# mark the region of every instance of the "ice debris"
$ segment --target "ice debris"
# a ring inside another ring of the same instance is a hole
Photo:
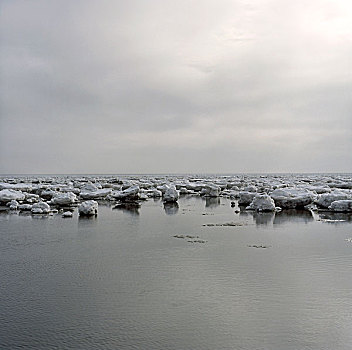
[[[219,186],[212,184],[205,184],[203,188],[201,189],[200,194],[201,196],[210,197],[219,197],[221,189]]]
[[[164,203],[177,202],[177,201],[179,198],[179,194],[175,187],[173,186],[168,186],[165,191],[163,195],[163,201]]]
[[[329,209],[335,212],[352,212],[352,200],[339,200],[332,202],[330,206],[329,205]]]
[[[130,187],[125,189],[121,191],[115,191],[111,192],[110,197],[111,197],[116,200],[123,201],[133,201],[139,199],[140,186],[132,186]]]
[[[66,192],[62,193],[59,192],[54,194],[51,200],[51,204],[59,206],[69,206],[76,203],[77,201],[77,197],[74,193],[70,192]]]
[[[329,207],[334,201],[345,200],[352,198],[350,197],[352,196],[347,193],[343,192],[340,190],[336,190],[330,193],[321,194],[315,201],[318,207],[325,208],[329,208]]]
[[[31,212],[34,214],[48,214],[50,211],[50,207],[47,203],[43,202],[39,202],[32,205]]]
[[[239,174],[235,175],[154,175],[96,176],[0,176],[0,206],[2,210],[12,209],[13,214],[26,210],[34,213],[47,210],[42,203],[53,206],[48,210],[51,214],[55,207],[73,207],[87,200],[105,200],[117,203],[146,200],[163,196],[164,203],[177,203],[181,194],[188,197],[193,196],[205,196],[205,207],[214,207],[220,204],[219,198],[223,197],[233,201],[234,210],[238,212],[237,205],[258,211],[272,210],[272,204],[267,195],[274,201],[276,207],[281,207],[285,211],[291,209],[314,210],[318,212],[329,211],[333,213],[351,211],[348,202],[334,202],[352,200],[352,174],[265,174],[259,175]],[[164,206],[165,213],[177,213],[178,206]],[[263,204],[259,204],[253,199],[257,196],[265,200],[269,207]]]
[[[20,191],[18,191],[11,189],[5,189],[0,191],[0,202],[2,203],[6,203],[12,201],[12,200],[21,201],[25,199],[25,195]]]
[[[239,197],[238,204],[241,205],[249,205],[253,200],[257,193],[255,192],[241,191],[243,192],[239,192]]]
[[[92,216],[97,215],[98,211],[98,204],[96,201],[92,200],[90,200],[82,202],[78,208],[79,215],[82,216]]]
[[[271,198],[275,201],[275,205],[283,209],[292,209],[303,208],[309,204],[313,202],[316,197],[313,192],[305,189],[295,188],[285,188],[283,189],[276,189],[270,193]]]
[[[253,210],[261,212],[271,212],[275,211],[275,203],[274,201],[269,195],[265,194],[257,194],[254,198],[250,205],[246,207],[246,210]]]

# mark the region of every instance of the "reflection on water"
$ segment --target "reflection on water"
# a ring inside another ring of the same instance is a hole
[[[140,205],[138,202],[122,202],[117,204],[111,209],[115,210],[116,209],[129,214],[134,215],[139,215],[139,211]]]
[[[284,224],[289,222],[298,223],[303,223],[307,224],[315,221],[338,222],[348,222],[352,221],[352,213],[336,213],[327,211],[321,212],[316,212],[305,210],[289,209],[274,213],[270,212],[266,213],[262,213],[254,211],[246,211],[243,207],[239,214],[241,218],[247,218],[251,217],[257,225],[267,225],[272,224],[279,225]]]
[[[168,215],[173,215],[177,214],[179,210],[179,206],[177,202],[166,202],[168,203],[164,203],[163,208],[164,206],[165,213]]]
[[[266,225],[273,224],[274,219],[275,217],[275,213],[271,212],[261,212],[241,210],[239,214],[240,218],[246,221],[251,217],[254,221],[256,225]]]
[[[205,200],[205,207],[210,208],[214,208],[220,205],[220,198],[208,197],[206,197]]]
[[[302,210],[290,209],[275,213],[273,212],[265,212],[247,211],[245,210],[240,212],[240,217],[244,218],[248,217],[252,217],[256,224],[257,225],[266,225],[273,224],[278,225],[283,224],[289,222],[295,222],[297,223],[302,222],[306,223],[314,221],[314,217],[310,211]]]
[[[254,212],[253,215],[256,225],[264,225],[273,224],[275,216],[275,213],[271,212],[264,212],[262,213]]]
[[[47,219],[50,215],[48,214],[32,214],[31,216],[33,220]]]
[[[318,214],[319,218],[320,219],[324,220],[339,221],[352,221],[352,213],[340,213],[326,212],[322,212]]]
[[[78,218],[79,223],[83,223],[87,221],[93,221],[97,220],[98,215],[79,215]]]
[[[275,214],[274,224],[279,225],[277,224],[281,224],[289,222],[294,222],[298,223],[301,222],[308,223],[314,221],[314,218],[311,212],[307,210],[289,209],[288,210],[284,210]]]

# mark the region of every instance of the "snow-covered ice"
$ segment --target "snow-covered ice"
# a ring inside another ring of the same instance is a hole
[[[164,203],[175,202],[179,199],[179,194],[175,187],[173,186],[168,186],[164,194],[163,195],[163,199]]]
[[[316,205],[323,208],[328,208],[331,204],[332,202],[340,200],[346,200],[352,197],[347,193],[343,192],[340,190],[334,190],[334,191],[330,193],[326,193],[319,195],[319,196],[315,201]]]
[[[74,193],[70,192],[66,192],[62,193],[59,192],[54,194],[51,200],[51,204],[59,206],[69,206],[76,203],[77,201],[77,197]]]
[[[132,186],[120,191],[115,191],[111,192],[110,197],[111,198],[117,200],[123,201],[130,200],[135,200],[139,199],[140,186]]]
[[[248,210],[254,210],[262,212],[271,212],[275,211],[275,203],[274,201],[269,195],[265,194],[257,194],[254,198],[250,205],[245,208]]]
[[[276,206],[280,207],[284,209],[290,209],[303,208],[313,202],[316,197],[314,193],[310,191],[305,189],[295,188],[284,188],[280,189],[276,189],[269,194],[274,201]]]
[[[332,202],[329,208],[331,210],[337,212],[352,212],[352,200],[338,200],[333,202]]]
[[[184,195],[182,201],[193,196],[201,196],[205,201],[205,207],[218,206],[221,198],[226,198],[234,203],[235,208],[239,205],[258,211],[276,211],[275,207],[280,207],[284,210],[293,209],[314,210],[316,213],[330,211],[337,215],[337,211],[349,211],[349,200],[352,200],[352,174],[264,174],[260,175],[240,174],[236,175],[154,175],[98,176],[0,176],[0,202],[1,210],[12,210],[11,216],[26,210],[35,213],[53,213],[55,208],[68,206],[74,208],[85,201],[100,200],[122,203],[136,202],[142,206],[142,200],[148,201],[152,198],[157,202],[161,196],[164,203],[177,203],[180,195]],[[96,203],[93,211],[98,208]],[[180,206],[180,213],[184,209]],[[172,212],[177,213],[177,209]]]
[[[213,184],[207,184],[201,189],[200,194],[201,196],[210,197],[219,197],[221,190],[222,189],[218,186]]]
[[[12,201],[12,200],[21,201],[25,199],[25,195],[21,191],[17,191],[12,189],[5,189],[0,191],[0,203],[6,203]]]
[[[97,189],[93,191],[89,190],[85,190],[80,192],[80,197],[83,199],[101,199],[106,197],[111,193],[112,189],[110,188],[105,188],[103,189]]]
[[[48,214],[50,211],[50,207],[47,203],[43,202],[39,202],[32,205],[31,212],[34,214]]]
[[[252,202],[254,198],[257,194],[256,192],[241,191],[240,193],[239,191],[239,197],[238,204],[241,205],[248,205]]]
[[[98,204],[96,201],[92,200],[90,200],[82,202],[78,208],[79,215],[84,216],[92,216],[97,215],[98,211]]]

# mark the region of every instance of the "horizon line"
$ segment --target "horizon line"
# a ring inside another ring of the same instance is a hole
[[[307,174],[305,175],[314,174],[352,174],[352,172],[345,171],[329,172],[324,172],[320,171],[316,172],[306,171],[308,172],[203,172],[194,172],[166,173],[162,172],[158,173],[1,173],[0,176],[36,176],[34,175],[43,176],[79,176],[77,175],[90,176],[94,175],[101,176],[115,176],[144,175],[167,175],[171,176],[186,175],[245,175],[249,174],[254,175],[272,175],[303,174]]]

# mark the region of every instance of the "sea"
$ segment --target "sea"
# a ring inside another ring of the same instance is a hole
[[[79,217],[76,209],[72,218],[65,218],[59,213],[50,216],[23,214],[0,211],[0,349],[74,349],[217,350],[324,350],[352,350],[352,215],[345,213],[316,213],[306,210],[285,210],[274,213],[258,213],[235,209],[230,198],[206,198],[198,196],[181,196],[177,204],[165,205],[161,199],[150,199],[139,207],[114,209],[113,203],[100,200],[97,217]]]

